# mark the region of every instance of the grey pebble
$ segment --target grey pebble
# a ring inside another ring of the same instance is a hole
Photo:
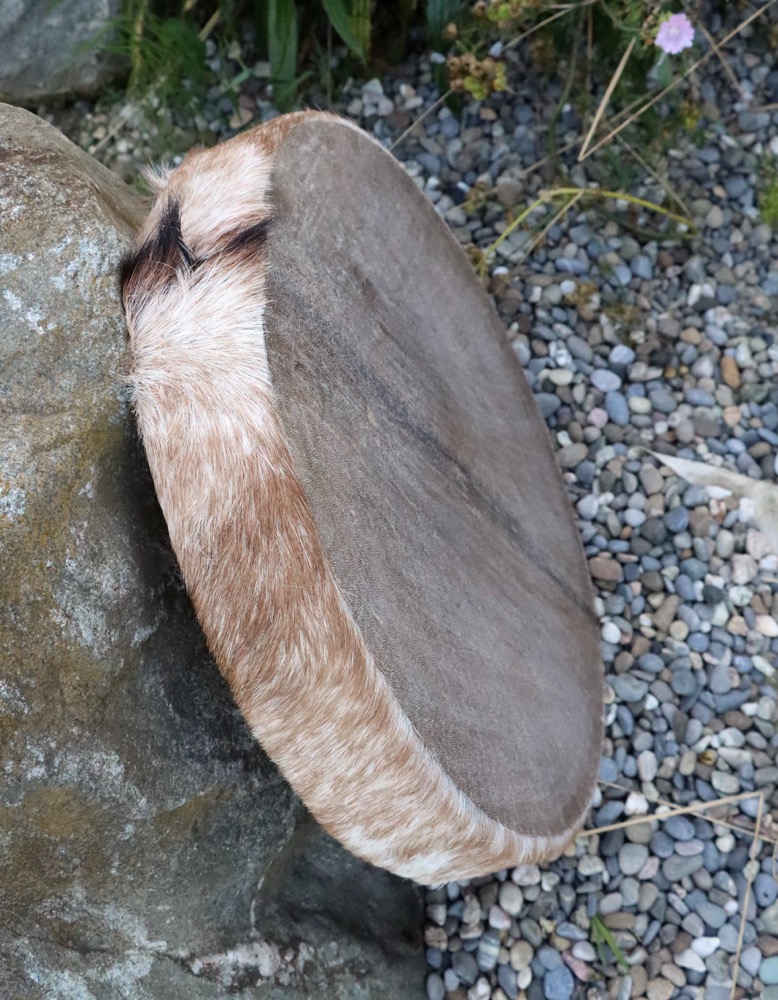
[[[427,1000],[444,1000],[446,992],[442,978],[438,973],[434,972],[427,975],[426,986],[426,992]]]
[[[692,874],[703,867],[704,861],[702,855],[697,855],[689,857],[685,857],[675,854],[664,860],[661,870],[665,878],[671,882],[676,882],[688,875]]]
[[[576,275],[582,275],[588,272],[588,267],[585,262],[576,258],[560,257],[555,261],[557,270],[566,273]]]
[[[571,971],[566,965],[563,965],[553,970],[546,972],[543,978],[543,989],[546,1000],[569,1000],[572,996],[574,988],[574,979]]]
[[[609,363],[614,366],[625,367],[631,365],[635,361],[636,355],[634,350],[626,344],[617,344],[611,350],[608,357]]]
[[[660,673],[664,668],[664,661],[661,656],[653,653],[645,653],[638,659],[638,665],[641,670],[656,674]]]
[[[723,694],[729,692],[732,687],[732,683],[728,668],[723,662],[715,665],[709,674],[709,689],[715,694]]]
[[[775,902],[778,897],[778,886],[775,879],[770,875],[764,872],[760,872],[755,878],[753,888],[754,896],[759,907],[768,907]]]
[[[695,906],[695,910],[707,925],[714,931],[720,930],[727,922],[727,915],[723,908],[711,902],[707,899],[703,897]]]
[[[545,392],[535,393],[535,399],[537,404],[544,419],[548,419],[555,414],[561,405],[561,401],[558,396]]]
[[[753,976],[757,975],[762,959],[762,953],[756,946],[751,946],[743,949],[740,956],[740,965],[749,975]]]
[[[671,686],[673,691],[680,696],[689,696],[695,692],[697,685],[695,677],[692,671],[687,669],[678,669],[672,671],[671,680]]]
[[[620,393],[614,391],[610,391],[606,393],[605,404],[605,408],[609,418],[615,424],[619,426],[626,426],[629,422],[629,410],[627,402],[624,396]]]
[[[614,265],[612,272],[614,277],[618,283],[624,286],[628,285],[632,278],[632,273],[629,267],[623,263]]]
[[[628,842],[624,844],[619,852],[619,867],[623,874],[628,875],[633,875],[639,872],[648,859],[649,855],[647,847],[641,844]]]
[[[490,971],[495,967],[499,955],[500,943],[500,936],[499,932],[493,929],[487,929],[479,940],[477,951],[477,966],[482,971]]]
[[[663,520],[666,528],[673,533],[684,532],[689,524],[689,512],[684,506],[680,505],[667,512],[664,516]]]
[[[649,400],[653,408],[664,414],[671,414],[676,410],[677,406],[676,401],[669,391],[663,388],[658,388],[649,392]]]
[[[620,377],[614,372],[606,368],[599,368],[592,372],[591,379],[592,384],[599,390],[604,393],[614,392],[621,387],[622,381]]]
[[[453,953],[451,960],[451,967],[461,982],[468,986],[474,984],[478,976],[478,965],[474,956],[470,953],[463,950],[460,950]]]
[[[634,256],[630,262],[630,267],[633,274],[642,279],[650,281],[653,277],[653,267],[650,259],[645,255],[640,255]]]
[[[521,937],[529,943],[535,949],[539,948],[543,941],[543,933],[538,923],[534,920],[530,918],[526,918],[520,921],[519,925]]]
[[[460,985],[460,980],[453,968],[447,968],[443,974],[443,980],[444,986],[447,992],[450,992],[457,989]]]
[[[613,680],[612,685],[617,697],[622,701],[629,702],[637,702],[644,698],[648,691],[648,683],[630,675],[625,674],[618,676]]]
[[[518,995],[517,972],[508,965],[502,964],[497,967],[497,982],[499,986],[510,1000],[514,1000]]]
[[[572,356],[578,360],[590,365],[594,357],[594,353],[590,345],[584,340],[576,335],[572,335],[566,339],[566,345]]]
[[[536,957],[544,968],[549,971],[560,967],[563,963],[562,955],[556,949],[548,945],[545,945],[540,947],[536,953]]]
[[[654,546],[661,545],[665,540],[667,536],[667,530],[662,520],[657,517],[651,517],[646,520],[641,529],[640,534]]]
[[[578,225],[573,227],[569,231],[569,237],[577,246],[584,247],[592,237],[592,233],[588,226],[584,225]]]
[[[650,846],[651,852],[656,856],[663,859],[671,856],[674,852],[674,842],[663,830],[658,830],[651,836]]]
[[[675,840],[687,841],[693,839],[695,835],[695,829],[694,825],[686,816],[680,815],[671,816],[664,820],[663,824],[664,833],[669,837]]]

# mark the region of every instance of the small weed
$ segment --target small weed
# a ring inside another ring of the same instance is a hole
[[[109,46],[110,50],[127,58],[130,68],[126,91],[133,97],[153,91],[161,102],[183,108],[202,93],[208,74],[205,58],[205,47],[196,26],[183,11],[179,16],[163,17],[152,8],[151,0],[126,0],[122,16],[113,26],[115,35]]]
[[[763,221],[772,227],[778,227],[778,174],[773,167],[768,167],[762,170],[758,192],[758,203],[761,217]]]
[[[599,915],[595,915],[591,922],[591,930],[592,942],[597,950],[600,960],[603,965],[609,964],[606,948],[610,950],[616,963],[626,972],[630,968],[625,956],[612,934]]]

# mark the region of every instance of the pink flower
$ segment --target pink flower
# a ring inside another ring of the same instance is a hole
[[[694,39],[694,29],[687,15],[682,13],[672,15],[660,25],[655,41],[656,45],[666,53],[674,55],[691,46]]]

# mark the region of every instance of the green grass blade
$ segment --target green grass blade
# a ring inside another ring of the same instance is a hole
[[[456,20],[462,5],[460,0],[426,0],[425,7],[425,15],[429,34],[430,46],[438,52],[444,49],[443,29],[450,23]]]
[[[280,110],[287,110],[294,101],[295,94],[298,47],[298,26],[296,0],[269,0],[267,26],[268,50],[275,101]]]
[[[359,43],[361,45],[366,56],[370,53],[371,43],[371,29],[372,31],[370,0],[351,0],[351,24],[353,32]]]
[[[352,21],[351,14],[343,0],[322,0],[322,4],[333,28],[350,50],[362,60],[366,62],[367,54],[366,49],[362,44],[352,28]],[[368,23],[368,37],[369,35],[369,8],[367,13]],[[358,1],[356,6],[361,6]]]
[[[629,970],[629,964],[623,952],[619,947],[613,935],[602,919],[599,915],[595,915],[592,919],[591,926],[592,937],[599,956],[602,963],[606,964],[606,957],[602,949],[605,945],[610,950],[618,966],[625,970]]]

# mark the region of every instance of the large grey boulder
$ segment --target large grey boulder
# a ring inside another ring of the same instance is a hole
[[[248,997],[296,999],[313,995],[379,1000],[421,996],[420,900],[414,887],[354,860],[311,825],[299,803],[252,739],[205,647],[175,565],[144,458],[123,396],[127,340],[119,301],[117,266],[147,208],[140,198],[51,127],[18,108],[0,107],[0,746],[0,997],[29,1000],[75,997],[99,1000],[211,1000],[241,986]]]
[[[95,94],[105,82],[116,76],[121,63],[117,57],[106,52],[104,46],[122,9],[122,0],[4,0],[0,5],[0,36],[2,47],[0,62],[0,99],[19,104],[33,104],[44,99],[67,94]]]

